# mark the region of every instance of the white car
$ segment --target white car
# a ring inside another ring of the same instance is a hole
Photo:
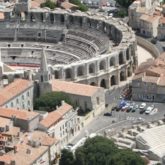
[[[158,108],[154,108],[151,112],[150,115],[153,115],[157,113],[158,112]]]
[[[150,114],[154,108],[154,105],[151,106],[150,106],[146,109],[145,113],[148,114]]]
[[[142,109],[144,109],[146,107],[146,103],[142,103],[139,108]]]

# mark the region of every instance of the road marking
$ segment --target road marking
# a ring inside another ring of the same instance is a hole
[[[127,121],[128,120],[122,120],[122,121],[112,124],[109,126],[107,126],[96,131],[95,133],[98,133],[110,127],[123,123]]]

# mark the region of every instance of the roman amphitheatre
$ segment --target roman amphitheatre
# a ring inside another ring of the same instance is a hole
[[[85,13],[78,11],[73,12],[60,9],[57,9],[53,11],[46,9],[36,9],[16,15],[11,14],[11,12],[5,12],[5,19],[0,22],[0,45],[2,61],[8,65],[15,66],[19,66],[38,67],[40,64],[40,59],[43,49],[47,58],[47,62],[54,78],[64,80],[77,82],[109,88],[115,85],[119,85],[123,81],[127,80],[127,78],[132,76],[132,74],[137,66],[137,51],[136,38],[134,32],[124,23],[113,18],[99,14]]]

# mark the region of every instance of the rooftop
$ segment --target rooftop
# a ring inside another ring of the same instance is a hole
[[[28,80],[22,79],[16,79],[16,80],[7,86],[1,89],[0,90],[0,105],[3,105],[10,100],[30,87],[33,85],[33,82]]]
[[[49,113],[47,117],[43,119],[40,123],[41,125],[47,128],[50,128],[53,124],[57,123],[61,118],[62,120],[62,118],[66,113],[72,109],[74,108],[70,105],[66,103],[65,103],[58,108],[58,109],[53,111]]]
[[[14,116],[18,119],[26,120],[30,120],[34,118],[39,115],[38,113],[30,111],[30,112],[26,110],[19,110],[12,108],[6,108],[0,107],[0,117],[8,118],[10,119],[14,117]]]
[[[94,86],[88,85],[77,83],[64,81],[56,80],[52,80],[52,87],[53,91],[59,91],[75,95],[88,96],[89,96],[89,97],[94,95],[99,89],[101,89],[100,87],[96,87]]]
[[[8,153],[7,155],[11,156],[12,157],[12,161],[13,159],[16,163],[16,165],[26,165],[33,164],[36,160],[40,158],[40,156],[44,154],[48,149],[48,147],[46,146],[32,147],[28,145],[24,144],[20,144],[16,146],[17,148],[17,152],[15,153]]]
[[[58,140],[49,136],[47,133],[39,131],[35,130],[37,131],[33,131],[32,133],[25,133],[23,139],[25,140],[23,140],[25,144],[29,144],[28,143],[29,138],[28,140],[29,136],[31,140],[36,141],[38,141],[42,144],[40,145],[46,146],[50,146],[58,142]]]

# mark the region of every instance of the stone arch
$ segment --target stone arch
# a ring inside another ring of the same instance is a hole
[[[112,75],[111,78],[111,86],[116,85],[117,85],[117,77],[114,75]]]
[[[59,79],[60,75],[59,77],[59,71],[55,70],[54,73],[55,79]]]
[[[79,66],[77,70],[77,76],[83,76],[84,74],[84,67],[83,66]]]
[[[72,70],[69,68],[65,70],[65,78],[68,79],[72,78]]]
[[[124,56],[122,52],[120,52],[119,55],[119,65],[124,64]]]
[[[110,67],[113,66],[115,66],[115,57],[112,57],[110,60]]]
[[[69,19],[70,24],[74,24],[74,19],[72,15],[71,16],[70,14]]]
[[[126,51],[126,60],[129,60],[130,59],[129,54],[129,47]]]
[[[95,65],[93,63],[89,65],[89,74],[95,73]]]
[[[132,74],[131,67],[128,67],[127,70],[127,75],[128,77],[132,76]]]
[[[103,78],[100,82],[100,87],[106,88],[106,80],[104,79]]]
[[[94,82],[91,82],[90,85],[92,86],[96,86],[98,85]]]
[[[99,70],[105,70],[105,68],[106,64],[104,60],[102,60],[99,65]]]
[[[121,71],[120,74],[120,81],[125,81],[126,80],[126,76],[124,71]]]
[[[22,77],[18,74],[14,74],[14,79],[20,78]]]
[[[63,14],[61,14],[60,17],[60,22],[63,23],[65,22],[65,18]]]

